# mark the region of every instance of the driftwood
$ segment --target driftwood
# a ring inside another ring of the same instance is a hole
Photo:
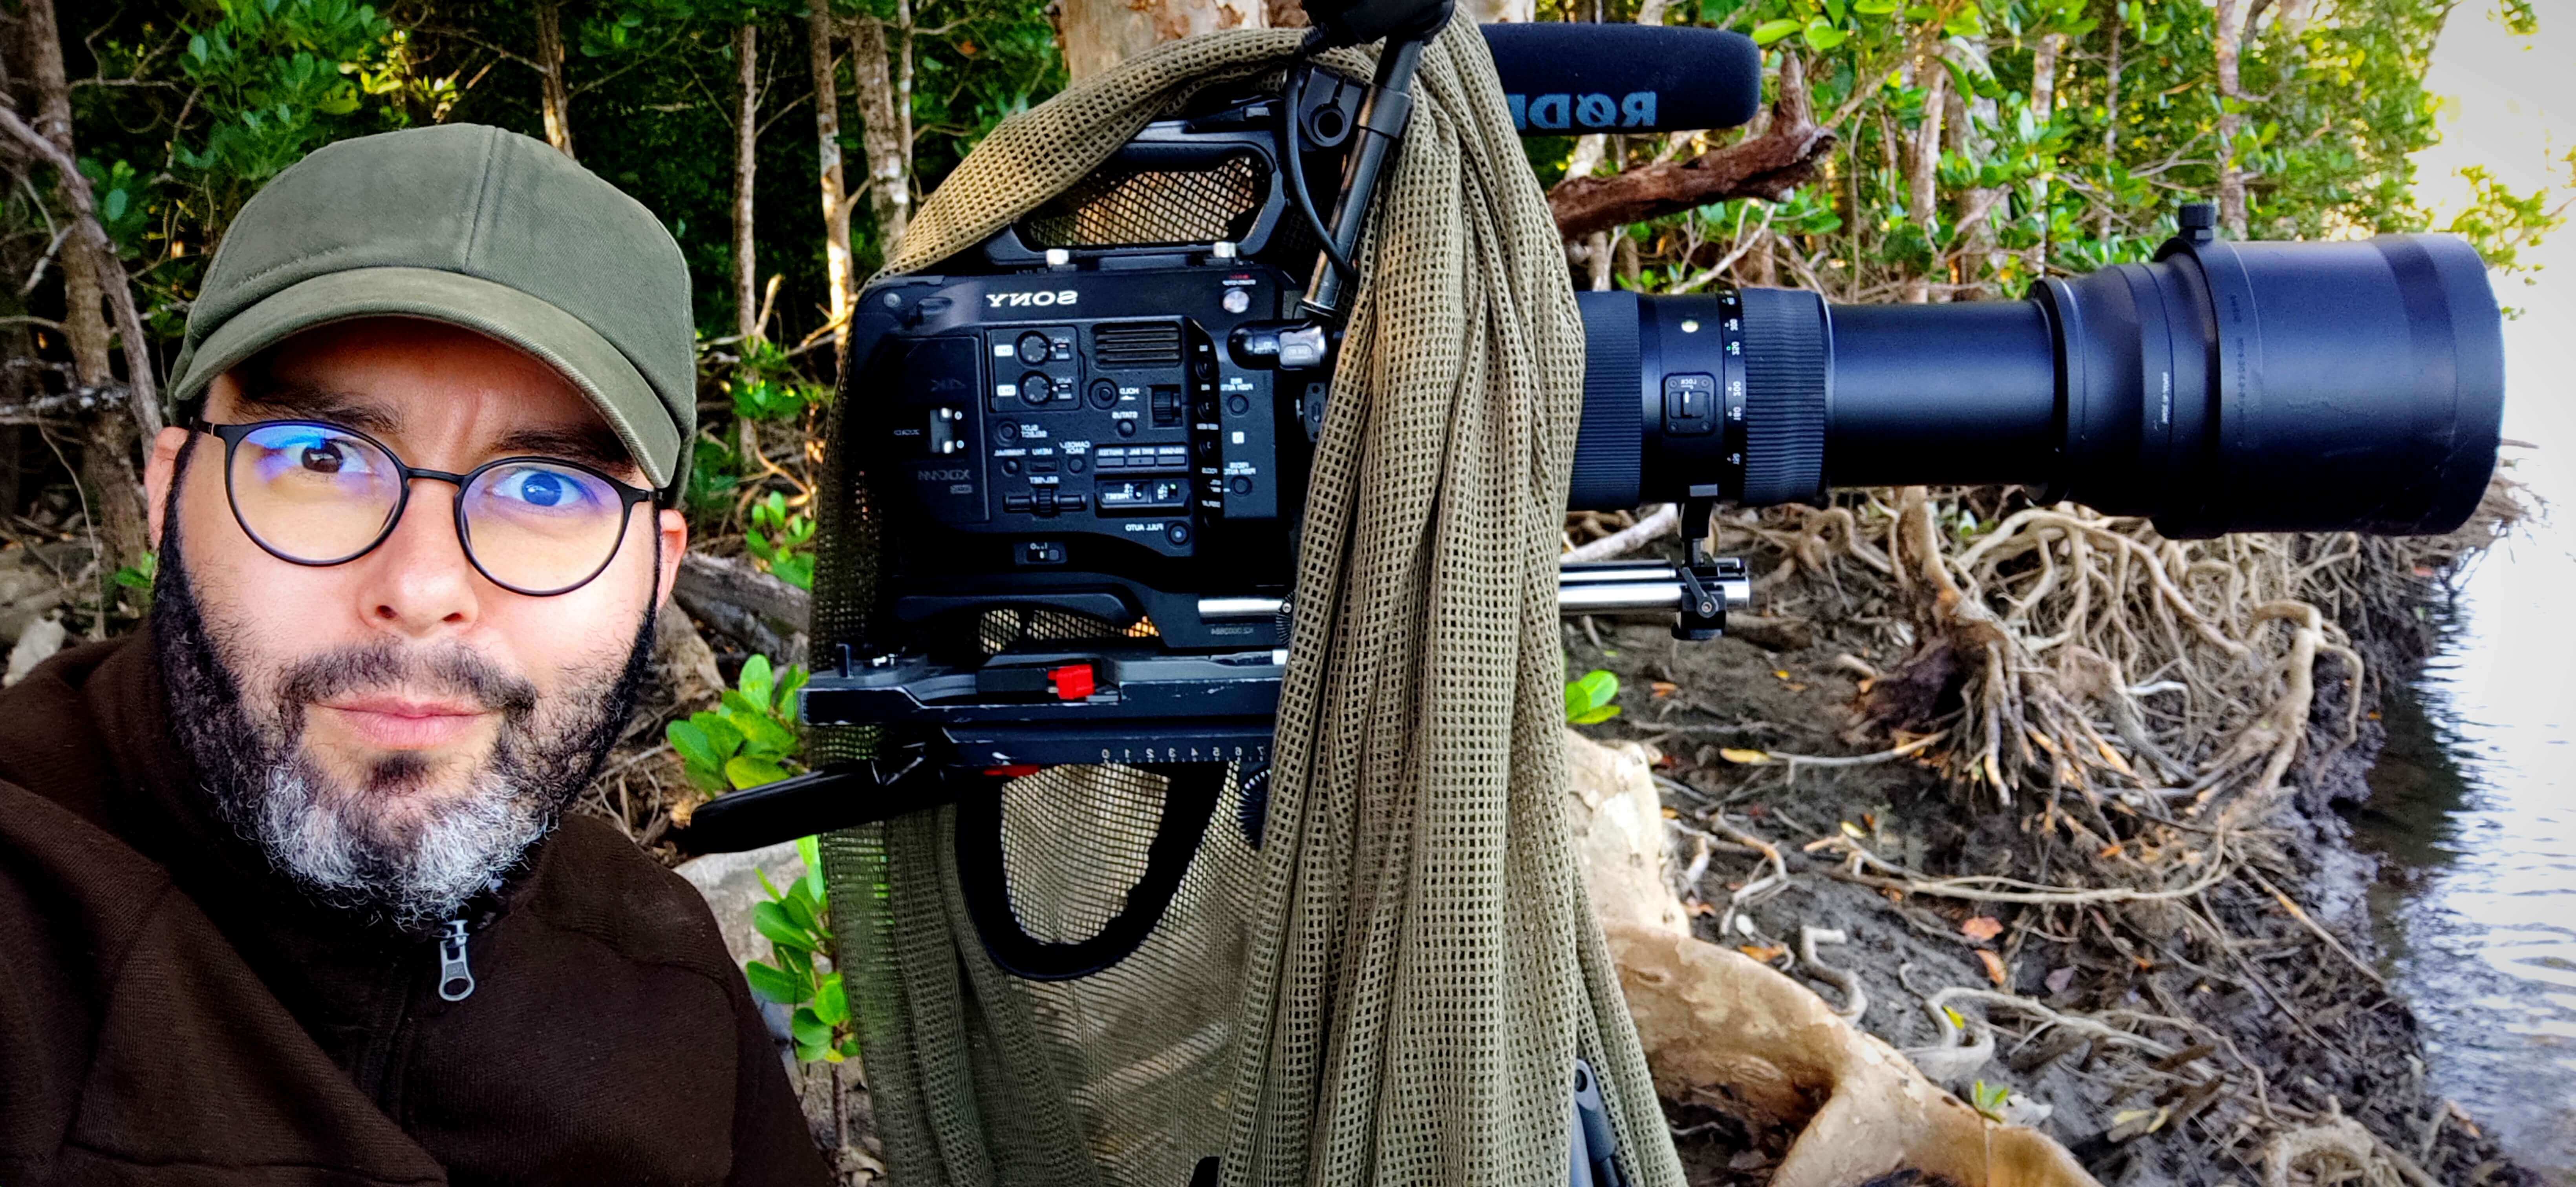
[[[1654,163],[1605,177],[1573,177],[1559,183],[1547,197],[1560,234],[1569,240],[1730,199],[1755,197],[1778,203],[1811,178],[1837,141],[1834,132],[1815,123],[1799,60],[1792,55],[1784,62],[1768,127],[1760,134],[1684,161]]]
[[[767,655],[780,664],[804,661],[812,595],[741,561],[691,552],[684,555],[673,591],[674,600],[706,628],[726,636],[752,652]]]

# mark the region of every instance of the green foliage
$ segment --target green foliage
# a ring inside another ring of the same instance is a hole
[[[859,1041],[841,973],[827,970],[835,961],[835,939],[830,926],[829,907],[816,838],[808,836],[796,842],[806,873],[782,892],[769,880],[766,871],[756,871],[770,901],[754,904],[754,928],[771,943],[772,962],[750,961],[743,968],[752,990],[766,1000],[794,1008],[790,1025],[798,1060],[840,1062],[859,1054]]]
[[[782,677],[775,677],[768,657],[755,654],[744,663],[735,688],[723,691],[717,709],[701,711],[666,726],[666,738],[681,759],[689,782],[711,796],[787,778],[800,742],[795,729],[796,695],[809,678],[802,665],[791,665]]]
[[[752,506],[752,522],[745,538],[746,547],[760,568],[801,589],[811,589],[815,558],[809,547],[816,530],[816,522],[804,513],[788,511],[783,493],[773,492]]]
[[[801,376],[788,352],[762,338],[740,343],[741,357],[735,375],[728,383],[736,416],[759,421],[778,422],[797,420],[808,412],[829,406],[830,388]]]
[[[1971,1104],[1980,1113],[1992,1120],[1999,1122],[2005,1121],[2005,1110],[2012,1092],[2008,1086],[2000,1084],[1990,1084],[1980,1079],[1973,1082]]]
[[[347,120],[359,111],[365,95],[382,95],[398,89],[395,26],[372,6],[347,0],[222,0],[219,19],[190,35],[177,65],[198,91],[210,122],[201,133],[185,135],[171,148],[174,162],[203,181],[255,187],[325,142],[363,129]]]
[[[1596,669],[1567,684],[1565,691],[1565,717],[1570,724],[1593,724],[1609,720],[1619,715],[1622,709],[1615,703],[1619,688],[1618,678],[1609,671]]]

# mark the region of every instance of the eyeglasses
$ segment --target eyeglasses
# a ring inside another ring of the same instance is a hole
[[[408,466],[384,445],[355,430],[321,421],[279,420],[221,426],[199,419],[190,426],[225,442],[227,495],[236,520],[251,539],[274,557],[304,566],[346,564],[370,551],[390,535],[407,505],[412,479],[436,479],[459,487],[453,513],[460,544],[474,567],[496,585],[527,596],[553,596],[581,587],[606,569],[621,544],[633,507],[656,497],[574,462],[534,456],[497,458],[462,474]]]

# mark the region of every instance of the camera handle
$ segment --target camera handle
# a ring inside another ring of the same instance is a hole
[[[1320,250],[1302,305],[1309,314],[1338,324],[1357,278],[1344,276],[1338,261],[1353,259],[1366,224],[1374,192],[1391,152],[1401,141],[1413,110],[1411,87],[1426,43],[1450,18],[1453,0],[1427,4],[1412,0],[1383,0],[1346,6],[1307,6],[1319,22],[1301,52],[1307,54],[1384,35],[1386,39],[1354,131],[1356,141],[1348,154],[1330,225],[1323,229],[1328,246]]]

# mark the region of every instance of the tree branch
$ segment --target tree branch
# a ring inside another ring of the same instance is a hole
[[[1769,127],[1759,135],[1707,152],[1686,162],[1659,162],[1605,177],[1573,177],[1561,182],[1549,193],[1550,208],[1562,236],[1572,239],[1729,199],[1754,197],[1777,203],[1810,179],[1836,143],[1836,133],[1815,123],[1802,70],[1795,56],[1785,60]]]
[[[96,258],[102,288],[114,316],[128,371],[127,388],[133,416],[144,441],[149,442],[164,425],[147,340],[119,254],[95,216],[90,183],[65,151],[25,122],[13,108],[0,104],[0,132],[5,132],[21,157],[51,165],[59,175],[61,190],[72,206],[71,231]]]

